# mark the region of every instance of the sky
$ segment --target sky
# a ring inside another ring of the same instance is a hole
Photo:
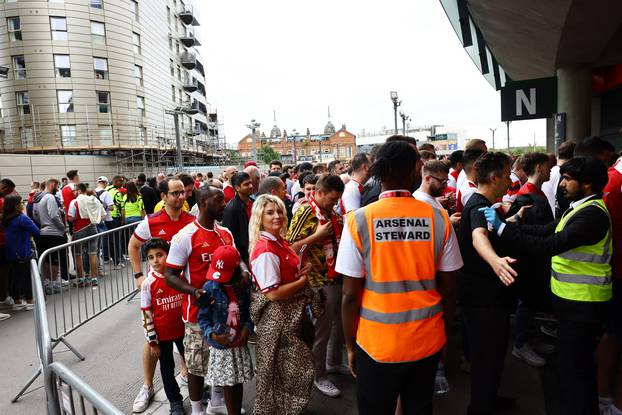
[[[260,130],[268,134],[273,124],[273,109],[280,129],[317,132],[322,132],[327,120],[327,109],[330,105],[332,123],[338,128],[345,124],[350,133],[359,134],[362,128],[369,132],[393,126],[393,108],[389,91],[397,91],[402,103],[401,110],[411,117],[413,126],[437,124],[467,131],[468,138],[481,138],[492,144],[491,128],[496,128],[496,148],[506,144],[506,125],[500,121],[500,96],[479,72],[462,47],[438,0],[316,0],[312,1],[288,0],[194,0],[199,9],[201,52],[206,71],[207,100],[218,109],[229,146],[233,146],[250,131],[245,127],[253,119],[262,124]],[[512,122],[510,132],[511,146],[532,144],[545,145],[546,120]]]

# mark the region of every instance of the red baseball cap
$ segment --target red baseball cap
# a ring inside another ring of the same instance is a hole
[[[243,164],[244,168],[248,167],[249,166],[253,166],[258,167],[256,162],[251,160],[248,161]]]
[[[212,255],[210,266],[206,276],[207,280],[213,280],[222,283],[227,283],[231,280],[236,269],[240,263],[240,255],[236,248],[230,245],[219,246]]]

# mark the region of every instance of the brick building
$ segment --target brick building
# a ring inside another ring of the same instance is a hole
[[[279,128],[275,125],[272,129],[269,136],[262,132],[257,131],[257,140],[256,145],[258,153],[262,146],[268,145],[278,152],[284,162],[302,161],[329,162],[335,159],[346,160],[351,159],[356,153],[356,136],[347,130],[344,124],[341,129],[336,131],[334,125],[329,121],[324,129],[324,133],[313,134],[307,129],[306,133],[289,134],[285,131],[281,132]],[[252,158],[252,134],[247,134],[238,143],[238,150],[242,158]]]

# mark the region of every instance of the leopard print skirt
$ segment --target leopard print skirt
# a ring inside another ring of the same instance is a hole
[[[319,316],[322,311],[321,299],[316,292],[307,287],[286,300],[271,301],[260,292],[253,292],[250,310],[257,335],[256,360],[256,396],[254,408],[254,415],[295,415],[303,413],[310,400],[314,377],[313,359],[310,347],[303,339],[303,324],[305,320],[305,308],[310,304],[313,317]]]

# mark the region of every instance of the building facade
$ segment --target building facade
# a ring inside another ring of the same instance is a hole
[[[268,136],[261,132],[257,132],[256,148],[258,152],[262,146],[268,145],[279,153],[283,162],[299,162],[303,161],[328,162],[336,159],[343,160],[350,160],[357,153],[356,136],[347,130],[344,124],[341,129],[336,131],[330,120],[323,133],[311,134],[308,129],[306,133],[288,134],[285,130],[282,134],[276,125]],[[238,142],[238,151],[241,157],[246,158],[252,157],[252,147],[253,139],[252,134],[248,134]]]
[[[196,47],[199,43],[197,35],[198,19],[189,0],[41,0],[37,1],[5,1],[0,4],[0,65],[10,68],[7,79],[0,80],[1,105],[0,152],[19,153],[86,153],[118,154],[122,160],[138,158],[140,164],[174,157],[176,141],[172,112],[177,109],[182,149],[189,162],[208,157],[225,144],[218,133],[218,116],[206,100],[205,71]],[[181,108],[197,110],[179,113]]]

